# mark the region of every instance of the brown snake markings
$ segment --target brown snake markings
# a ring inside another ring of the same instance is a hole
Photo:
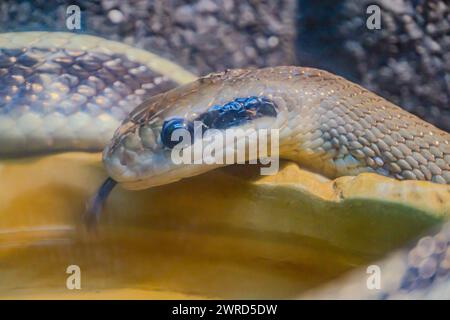
[[[282,146],[281,157],[295,160],[302,165],[331,177],[357,174],[361,172],[372,172],[402,180],[426,180],[444,184],[450,183],[450,135],[367,90],[342,78],[321,70],[296,67],[278,67],[255,70],[233,70],[204,77],[193,83],[154,97],[133,111],[125,121],[123,127],[116,132],[114,143],[109,152],[113,152],[122,139],[150,121],[157,116],[164,117],[165,109],[169,109],[179,100],[188,100],[210,90],[218,93],[227,88],[238,88],[242,86],[260,86],[262,96],[270,94],[284,105],[289,115],[289,120],[279,130],[289,129],[292,135],[280,142]],[[239,88],[232,93],[239,97]]]

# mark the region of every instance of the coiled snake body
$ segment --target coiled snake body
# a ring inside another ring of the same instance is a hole
[[[63,150],[100,150],[110,138],[115,127],[123,120],[104,152],[104,164],[110,176],[126,188],[139,189],[168,183],[213,169],[218,166],[175,164],[171,160],[171,147],[162,139],[172,120],[185,125],[201,120],[207,129],[223,130],[231,127],[279,129],[280,156],[297,162],[302,166],[330,177],[372,172],[402,180],[407,179],[425,180],[450,185],[450,135],[363,88],[342,78],[321,70],[297,67],[280,67],[255,70],[232,70],[207,76],[164,93],[160,93],[178,84],[192,81],[195,77],[167,61],[156,58],[149,53],[98,38],[57,33],[12,33],[0,36],[0,142],[0,155],[9,157],[22,154]],[[172,69],[172,78],[160,75],[157,70]],[[111,189],[113,179],[104,188]]]

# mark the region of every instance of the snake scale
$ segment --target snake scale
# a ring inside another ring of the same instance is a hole
[[[174,118],[180,126],[202,120],[207,129],[223,129],[234,127],[278,129],[279,133],[280,157],[295,161],[302,166],[331,178],[365,172],[371,172],[401,180],[423,180],[450,185],[450,135],[369,91],[342,78],[322,70],[298,67],[278,67],[255,70],[231,70],[207,76],[194,81],[195,77],[177,66],[150,53],[121,44],[90,36],[61,33],[29,32],[0,34],[0,157],[12,157],[29,154],[73,150],[97,151],[106,146],[103,156],[105,167],[111,177],[100,190],[102,202],[116,182],[130,189],[141,189],[172,182],[211,170],[218,166],[198,165],[175,165],[171,159],[171,146],[164,142],[164,130]],[[433,263],[410,266],[407,261],[401,270],[389,270],[400,283],[388,292],[380,293],[377,298],[395,297],[398,292],[414,292],[418,287],[435,289],[443,283],[436,281],[439,263],[450,261],[450,257],[436,252],[450,242],[450,233],[445,225],[443,231],[437,231],[442,247],[435,245],[422,260],[433,256]],[[165,69],[172,70],[164,77],[160,72]],[[423,238],[417,246],[424,246]]]

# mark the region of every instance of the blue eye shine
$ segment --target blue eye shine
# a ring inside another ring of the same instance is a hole
[[[185,120],[181,118],[172,118],[174,119],[166,120],[163,124],[161,134],[161,140],[164,145],[168,148],[172,149],[176,145],[181,142],[181,138],[178,140],[172,140],[172,136],[175,131],[179,129],[183,130],[187,130],[189,133],[192,140],[194,136],[193,131],[193,127],[192,123]]]

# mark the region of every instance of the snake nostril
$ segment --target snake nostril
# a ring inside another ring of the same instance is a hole
[[[122,165],[127,166],[132,163],[135,163],[137,158],[138,158],[137,153],[129,150],[124,150],[121,157],[120,161]]]

